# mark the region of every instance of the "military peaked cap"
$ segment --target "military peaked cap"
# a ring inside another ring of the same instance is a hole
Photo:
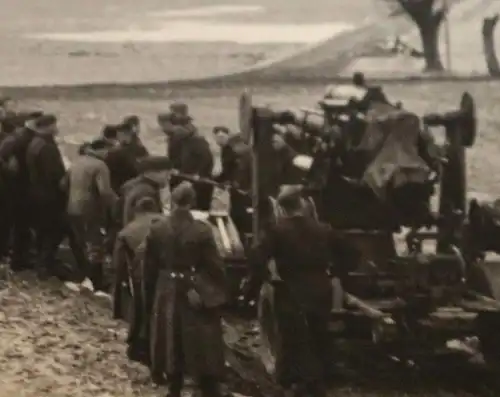
[[[196,193],[192,184],[187,181],[182,181],[178,186],[174,188],[171,195],[171,199],[173,203],[179,206],[185,206],[190,205],[194,203],[196,199]]]
[[[34,124],[36,128],[44,128],[48,127],[57,123],[57,119],[55,115],[49,114],[43,114],[43,115],[35,119],[35,120]]]
[[[173,113],[171,112],[165,112],[167,113],[162,113],[158,114],[157,119],[157,120],[159,124],[166,122],[168,122],[172,120]]]
[[[139,160],[137,165],[139,172],[147,172],[156,171],[171,170],[172,166],[170,159],[166,156],[149,156]]]
[[[230,135],[230,131],[228,127],[224,126],[215,126],[212,131],[214,135],[215,134],[222,133]]]
[[[172,113],[182,116],[188,116],[189,114],[189,109],[188,105],[182,102],[175,102],[171,104],[169,108]]]
[[[91,142],[88,145],[89,148],[95,150],[100,150],[105,149],[108,147],[108,143],[103,139],[96,139]]]
[[[298,200],[302,197],[303,187],[302,185],[282,185],[279,193],[277,199],[278,203],[283,204],[291,203]]]
[[[103,127],[101,134],[104,138],[111,139],[115,139],[117,135],[117,126],[108,124]]]
[[[130,115],[126,117],[125,117],[122,123],[128,126],[137,126],[140,124],[140,120],[138,116],[136,115]]]
[[[157,204],[153,198],[149,197],[142,197],[135,203],[134,208],[137,211],[152,212],[157,210]]]

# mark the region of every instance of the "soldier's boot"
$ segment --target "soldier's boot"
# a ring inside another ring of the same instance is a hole
[[[175,375],[168,376],[168,390],[167,397],[181,397],[184,384],[184,380],[183,375],[179,374],[175,374]]]
[[[103,291],[104,289],[104,275],[103,264],[100,262],[96,263],[91,263],[90,267],[90,271],[89,278],[92,283],[94,291]]]
[[[201,397],[222,397],[222,394],[219,382],[214,378],[209,376],[205,376],[200,379],[198,384],[199,390],[201,394]]]

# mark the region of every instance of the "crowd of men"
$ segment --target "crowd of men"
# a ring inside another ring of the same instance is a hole
[[[207,141],[198,131],[186,105],[182,103],[173,103],[167,113],[158,115],[158,122],[168,141],[167,156],[151,156],[140,140],[140,118],[131,115],[118,124],[105,126],[98,137],[81,145],[78,156],[67,169],[55,138],[58,133],[57,117],[41,112],[13,112],[8,101],[0,103],[0,254],[9,257],[12,271],[35,270],[40,278],[67,276],[57,261],[57,253],[62,241],[67,238],[76,263],[70,276],[76,287],[112,291],[115,317],[129,321],[128,357],[149,366],[153,381],[159,384],[169,383],[169,396],[180,397],[186,374],[194,378],[204,397],[221,396],[219,384],[223,379],[224,368],[221,311],[228,299],[224,267],[210,225],[192,216],[192,209],[209,210],[214,183],[196,183],[199,178],[209,178],[216,183],[230,186],[231,215],[239,231],[249,230],[247,211],[251,177],[251,151],[242,137],[223,126],[213,127],[214,140],[221,146],[222,173],[212,176],[214,158]],[[342,251],[339,237],[326,225],[304,214],[299,187],[285,187],[277,197],[286,214],[285,219],[269,229],[249,254],[249,280],[242,292],[243,301],[253,301],[265,277],[267,259],[274,258],[285,289],[280,295],[283,301],[278,322],[282,333],[286,360],[279,363],[278,380],[287,391],[295,388],[300,395],[324,396],[328,364],[327,325],[331,293],[328,275],[333,272],[336,252]],[[294,150],[278,132],[272,144],[284,160],[276,174],[280,184],[299,183],[287,174]],[[171,211],[165,215],[161,193],[168,185],[171,193]],[[111,266],[105,266],[108,257],[112,257]]]

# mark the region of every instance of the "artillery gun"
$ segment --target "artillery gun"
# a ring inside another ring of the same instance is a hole
[[[253,209],[255,237],[262,231],[270,214],[262,204],[275,188],[266,171],[273,166],[272,136],[278,123],[297,124],[308,134],[313,134],[325,142],[328,149],[312,153],[306,185],[312,185],[308,198],[316,216],[343,231],[348,240],[360,253],[359,260],[347,264],[348,270],[341,279],[332,279],[334,290],[331,324],[332,338],[371,342],[387,354],[433,353],[444,347],[449,340],[477,335],[485,360],[499,364],[500,344],[494,336],[500,331],[500,302],[471,279],[470,240],[464,238],[470,226],[466,209],[466,149],[474,144],[476,133],[475,103],[470,94],[464,92],[458,109],[451,112],[425,115],[422,119],[402,108],[359,91],[360,97],[325,98],[318,109],[278,110],[253,105],[251,96],[246,92],[240,99],[241,129],[249,135],[254,149]],[[272,285],[280,280],[275,278],[263,286],[258,303],[259,319],[263,341],[266,347],[263,359],[270,371],[280,352],[280,332],[275,325],[274,289]],[[444,128],[444,144],[439,146],[431,139],[432,129]],[[432,211],[431,199],[437,191],[439,200],[438,211]],[[277,206],[271,205],[275,219],[280,216]],[[397,241],[397,234],[403,231],[405,235]],[[308,118],[313,113],[314,121]]]

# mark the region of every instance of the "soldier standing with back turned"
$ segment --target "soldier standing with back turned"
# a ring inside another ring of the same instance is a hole
[[[227,300],[227,285],[220,255],[210,226],[203,221],[195,220],[190,211],[196,199],[195,192],[190,182],[182,182],[172,193],[173,210],[170,216],[152,226],[151,232],[147,238],[143,277],[146,305],[146,315],[152,312],[151,371],[155,382],[161,382],[164,372],[169,382],[169,397],[180,397],[185,376],[192,376],[204,397],[220,397],[219,383],[224,373],[224,361],[221,316],[220,308]]]
[[[329,225],[320,222],[304,213],[301,197],[301,187],[291,186],[282,190],[277,200],[287,215],[267,230],[260,242],[249,255],[250,275],[249,281],[243,291],[247,301],[255,299],[268,272],[268,262],[274,258],[277,274],[282,281],[272,285],[275,289],[276,322],[282,339],[281,354],[277,361],[276,369],[278,381],[284,389],[291,390],[296,386],[303,396],[326,397],[326,384],[330,360],[328,325],[332,301],[332,290],[329,272],[334,270],[334,255],[332,247],[338,247],[340,241],[333,233]]]
[[[56,275],[55,263],[57,251],[66,231],[65,214],[66,197],[61,184],[66,173],[63,157],[54,138],[58,133],[56,116],[51,115],[43,115],[35,121],[36,136],[32,140],[27,150],[26,161],[29,178],[29,193],[35,222],[34,226],[39,257],[37,263],[39,276]]]
[[[149,318],[144,316],[144,303],[141,279],[146,237],[152,225],[163,218],[163,214],[158,211],[157,204],[153,198],[145,196],[139,199],[134,205],[135,219],[124,227],[120,232],[117,237],[113,255],[113,267],[117,269],[113,300],[113,317],[125,319],[125,311],[131,314],[129,318],[129,331],[127,341],[128,345],[127,354],[131,360],[149,363]],[[123,307],[122,294],[124,285],[132,297],[131,304],[126,303],[128,307]]]

